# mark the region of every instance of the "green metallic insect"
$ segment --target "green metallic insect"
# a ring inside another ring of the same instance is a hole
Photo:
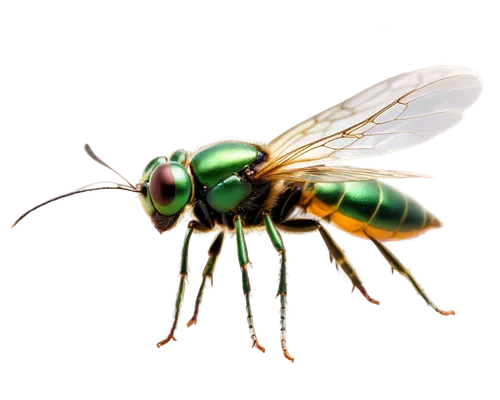
[[[32,211],[52,201],[75,194],[93,190],[116,189],[139,193],[142,206],[157,230],[162,233],[175,227],[185,212],[190,212],[194,218],[189,223],[182,251],[180,278],[173,324],[168,336],[156,345],[160,347],[174,338],[188,274],[188,248],[193,232],[217,231],[217,235],[208,251],[208,260],[203,272],[203,279],[197,297],[193,316],[187,325],[196,324],[207,277],[212,280],[217,259],[221,250],[226,232],[235,233],[252,346],[265,351],[257,340],[250,303],[250,283],[247,267],[249,263],[244,233],[248,229],[264,228],[281,259],[278,295],[280,299],[281,343],[284,356],[293,362],[286,345],[286,251],[280,232],[319,232],[329,251],[330,259],[343,269],[357,289],[372,303],[380,304],[369,296],[355,270],[322,224],[326,221],[349,233],[372,241],[392,267],[409,280],[417,291],[432,308],[443,315],[452,315],[455,311],[442,311],[430,300],[408,270],[381,242],[415,237],[430,229],[442,226],[440,220],[409,196],[382,182],[377,178],[401,178],[423,176],[413,173],[329,165],[347,159],[378,155],[410,147],[426,141],[461,121],[464,110],[474,103],[481,91],[481,81],[477,74],[466,68],[445,66],[429,68],[406,73],[381,82],[293,127],[266,145],[259,145],[235,141],[216,143],[191,154],[183,150],[176,151],[169,157],[157,157],[147,165],[138,184],[108,186],[88,187],[54,198],[26,212],[15,222],[13,226]],[[87,144],[84,149],[96,161],[116,172],[96,156]]]

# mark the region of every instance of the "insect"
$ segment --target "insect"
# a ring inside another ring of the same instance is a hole
[[[379,83],[293,127],[265,145],[234,141],[218,142],[192,154],[179,149],[168,157],[156,157],[147,165],[138,184],[133,185],[105,163],[85,144],[85,149],[89,156],[124,179],[128,185],[115,183],[111,186],[89,186],[54,198],[35,207],[18,218],[13,226],[31,212],[47,203],[72,195],[94,190],[117,189],[139,194],[143,209],[159,232],[169,231],[176,226],[186,211],[192,215],[184,241],[181,257],[180,278],[172,327],[167,337],[158,343],[158,348],[174,339],[188,274],[188,250],[192,233],[216,231],[216,235],[208,251],[208,257],[189,326],[196,324],[207,278],[212,280],[217,260],[227,232],[235,234],[249,329],[253,348],[266,351],[258,342],[253,320],[250,299],[251,286],[247,268],[249,262],[244,233],[250,229],[265,229],[280,258],[280,275],[277,295],[280,299],[281,346],[285,357],[293,362],[286,345],[286,313],[287,293],[286,250],[280,232],[305,232],[318,231],[329,252],[330,259],[347,274],[354,285],[370,303],[380,304],[368,294],[355,270],[323,224],[328,222],[351,234],[372,241],[394,270],[405,276],[428,304],[441,315],[453,315],[455,311],[443,311],[432,302],[407,269],[382,242],[408,239],[442,226],[440,220],[412,198],[378,179],[417,177],[422,175],[407,172],[336,166],[336,162],[354,158],[378,155],[407,148],[427,141],[460,121],[464,110],[474,103],[481,91],[481,80],[476,73],[466,68],[444,66],[423,69],[399,75]]]

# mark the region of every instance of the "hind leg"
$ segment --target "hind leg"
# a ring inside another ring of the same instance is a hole
[[[437,307],[429,298],[425,293],[423,289],[407,269],[403,265],[394,255],[390,250],[381,243],[364,232],[368,237],[375,245],[385,258],[391,266],[393,271],[396,270],[410,281],[415,289],[434,310],[443,315],[455,315],[455,312],[453,310],[447,311],[442,310]]]

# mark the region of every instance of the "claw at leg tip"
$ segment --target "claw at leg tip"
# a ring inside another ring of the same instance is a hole
[[[257,351],[258,352],[263,354],[268,352],[269,349],[258,340],[254,340],[249,342],[248,344],[248,348],[249,346],[252,350],[252,352],[253,352],[255,348]]]
[[[458,314],[456,307],[451,307],[445,310],[444,307],[440,307],[438,313],[439,316],[443,318],[455,318]]]
[[[283,361],[292,365],[296,365],[295,364],[299,358],[298,356],[293,357],[295,356],[289,351],[287,350],[283,351],[282,350],[281,356],[283,357]]]
[[[382,300],[379,299],[373,296],[369,295],[364,299],[367,303],[376,308],[379,308],[382,304]]]
[[[169,335],[161,337],[154,343],[153,347],[156,349],[161,350],[166,347],[171,343],[175,343],[179,340],[175,334],[170,336]]]
[[[191,327],[192,325],[196,325],[197,321],[198,320],[194,317],[187,323],[187,327]]]

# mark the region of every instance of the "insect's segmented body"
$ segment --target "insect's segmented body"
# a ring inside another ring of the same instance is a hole
[[[385,80],[330,108],[304,121],[263,146],[233,141],[216,143],[189,156],[185,150],[177,150],[168,158],[164,156],[154,158],[146,167],[139,182],[135,187],[126,179],[128,186],[119,184],[109,187],[87,187],[49,200],[24,213],[13,226],[34,210],[55,200],[83,192],[106,189],[118,189],[138,193],[144,210],[160,234],[174,228],[187,210],[194,216],[189,223],[182,251],[179,284],[172,327],[168,336],[158,343],[158,348],[173,339],[187,282],[189,243],[194,232],[218,231],[210,247],[193,315],[187,326],[196,324],[206,280],[212,279],[227,229],[235,234],[249,329],[253,346],[264,352],[257,340],[250,303],[250,282],[247,268],[249,261],[244,236],[245,229],[264,228],[280,258],[279,286],[277,294],[280,299],[281,344],[284,356],[293,362],[286,346],[286,299],[287,295],[286,250],[279,231],[289,231],[299,233],[318,231],[328,250],[331,261],[343,270],[357,289],[372,303],[380,304],[369,296],[353,266],[322,224],[326,221],[349,233],[372,241],[394,270],[406,277],[417,291],[434,310],[444,315],[453,315],[453,311],[443,311],[432,302],[407,269],[381,242],[411,238],[443,225],[438,219],[412,198],[383,182],[378,178],[408,178],[422,175],[406,172],[338,166],[337,162],[349,159],[377,155],[399,150],[425,142],[460,121],[464,111],[479,97],[482,85],[476,72],[461,67],[443,66],[413,71]],[[94,160],[111,169],[86,144],[85,149]]]
[[[441,222],[414,199],[391,186],[378,180],[356,182],[298,183],[284,181],[270,182],[251,181],[253,169],[266,160],[267,156],[264,151],[257,146],[240,142],[225,142],[210,146],[195,154],[189,166],[195,182],[195,194],[194,215],[208,226],[220,225],[230,230],[234,229],[234,217],[241,214],[245,227],[262,226],[264,212],[270,212],[273,222],[280,224],[286,222],[297,210],[307,217],[325,220],[346,232],[365,239],[369,237],[382,241],[408,239],[419,235],[430,229],[442,226]],[[226,158],[225,164],[220,162],[220,158]],[[213,165],[220,166],[219,170],[214,170]]]

